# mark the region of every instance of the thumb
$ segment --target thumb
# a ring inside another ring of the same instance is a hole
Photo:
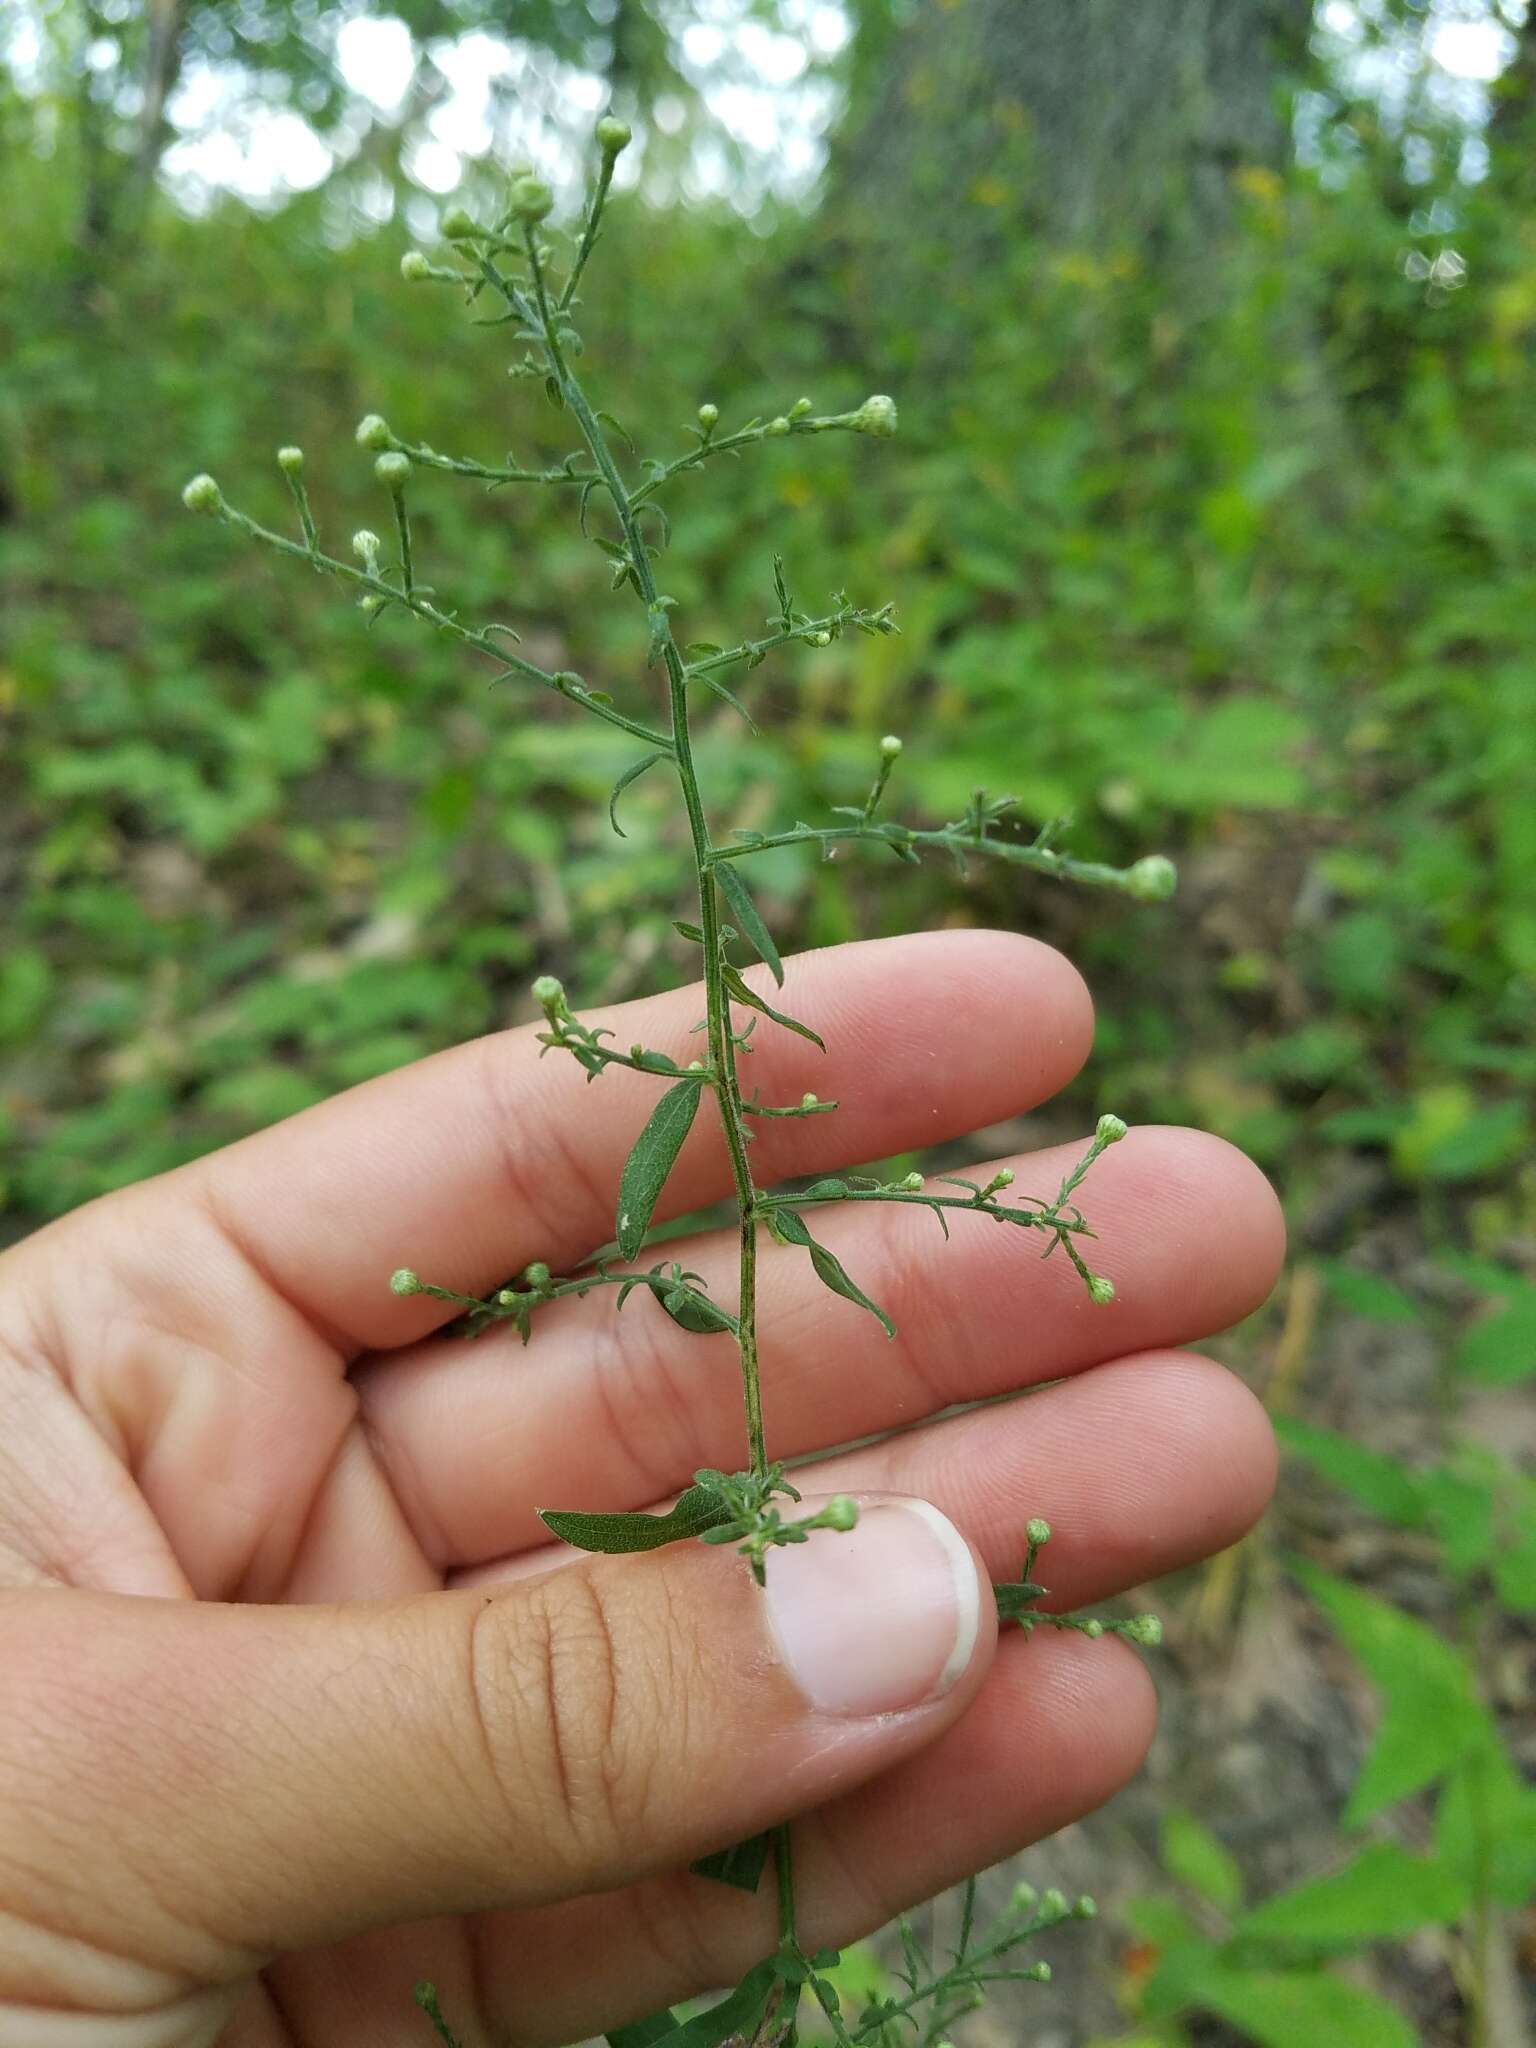
[[[759,1831],[895,1763],[948,1727],[975,1693],[996,1638],[992,1604],[976,1554],[940,1512],[920,1500],[870,1502],[855,1528],[770,1553],[765,1591],[732,1552],[686,1543],[636,1557],[588,1559],[499,1588],[330,1607],[233,1607],[47,1590],[0,1597],[0,1998],[18,1994],[11,1957],[17,1921],[62,1955],[74,1941],[205,1983],[248,1972],[273,1952],[444,1912],[543,1902],[628,1881]],[[48,1992],[23,1961],[27,1997],[44,2003]]]

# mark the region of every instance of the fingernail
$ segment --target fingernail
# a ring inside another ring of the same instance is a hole
[[[939,1697],[957,1681],[970,1662],[978,1634],[981,1586],[969,1548],[952,1523],[930,1503],[911,1499],[869,1504],[852,1532],[817,1531],[806,1543],[775,1550],[768,1559],[766,1606],[785,1666],[815,1708],[829,1714],[864,1717],[908,1709]],[[821,1502],[808,1498],[796,1514],[815,1511]]]

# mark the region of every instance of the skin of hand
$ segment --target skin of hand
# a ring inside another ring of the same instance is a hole
[[[619,1168],[655,1097],[647,1082],[539,1056],[532,1026],[475,1041],[363,1086],[197,1163],[90,1204],[0,1258],[0,2048],[407,2048],[428,2038],[412,1987],[430,1977],[465,2048],[563,2043],[736,1977],[775,1944],[772,1881],[755,1898],[688,1875],[689,1859],[795,1815],[802,1940],[835,1945],[1099,1805],[1137,1768],[1152,1733],[1153,1684],[1134,1650],[1044,1629],[998,1637],[987,1578],[1018,1575],[1030,1515],[1049,1518],[1051,1606],[1109,1597],[1233,1542],[1261,1513],[1274,1480],[1273,1443],[1259,1404],[1215,1362],[1178,1348],[1238,1321],[1270,1290],[1283,1249],[1275,1198],[1242,1155],[1192,1130],[1139,1128],[1098,1162],[1080,1195],[1118,1298],[1100,1307],[1031,1233],[957,1216],[951,1244],[918,1208],[822,1209],[816,1230],[897,1322],[898,1339],[817,1284],[801,1251],[762,1243],[759,1309],[770,1451],[790,1457],[874,1437],[814,1468],[815,1492],[858,1495],[860,1527],[771,1554],[765,1593],[731,1550],[684,1543],[638,1557],[579,1558],[548,1541],[537,1508],[640,1509],[666,1500],[700,1466],[743,1462],[740,1392],[731,1339],[682,1334],[643,1292],[618,1316],[608,1290],[541,1310],[527,1351],[506,1327],[470,1345],[442,1335],[443,1305],[389,1292],[395,1266],[477,1293],[538,1258],[564,1273],[610,1235]],[[1024,1112],[1067,1083],[1089,1051],[1092,1010],[1074,969],[1032,940],[961,931],[839,948],[790,963],[791,1004],[829,1043],[759,1033],[750,1067],[765,1102],[840,1098],[836,1116],[759,1125],[752,1158],[759,1182],[937,1143]],[[587,1019],[686,1060],[701,1000],[685,991]],[[687,1213],[729,1193],[722,1145],[701,1114],[657,1215]],[[735,1235],[721,1230],[666,1248],[731,1299]],[[1012,1160],[1019,1194],[1052,1192],[1075,1147]],[[1049,1381],[1026,1400],[942,1412]]]

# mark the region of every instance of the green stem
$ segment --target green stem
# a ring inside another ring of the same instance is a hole
[[[1106,864],[1075,860],[1048,847],[986,835],[979,837],[972,829],[952,826],[926,830],[886,823],[855,823],[844,826],[816,828],[802,826],[738,844],[714,846],[709,854],[709,865],[749,857],[769,850],[801,844],[823,845],[849,841],[866,841],[915,852],[925,847],[957,853],[981,853],[1064,880],[1112,888],[1127,889],[1131,871]]]
[[[661,620],[661,653],[667,672],[671,727],[668,745],[675,763],[688,822],[698,890],[705,987],[707,1029],[715,1094],[727,1149],[739,1221],[739,1295],[737,1336],[751,1471],[762,1476],[768,1467],[755,1327],[757,1196],[748,1160],[748,1141],[724,976],[718,893],[710,869],[713,850],[692,750],[685,666],[666,619],[637,517],[638,494],[632,498],[617,467],[602,428],[580,384],[565,361],[554,326],[535,233],[530,229],[525,237],[534,304],[490,265],[486,269],[510,303],[537,332],[563,401],[576,422],[613,505],[623,533],[635,585],[653,627]]]

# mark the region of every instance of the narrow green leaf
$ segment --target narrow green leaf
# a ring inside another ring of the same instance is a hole
[[[1265,2048],[1298,2048],[1298,2044],[1348,2044],[1348,2048],[1417,2048],[1418,2033],[1397,2009],[1373,1993],[1326,1971],[1248,1971],[1217,1963],[1201,1976],[1196,2003],[1226,2019]]]
[[[770,1228],[780,1241],[800,1246],[809,1252],[815,1272],[829,1290],[865,1309],[879,1321],[890,1339],[896,1336],[895,1326],[887,1314],[856,1285],[831,1251],[814,1239],[800,1216],[791,1209],[773,1210]]]
[[[686,1080],[664,1093],[636,1141],[623,1168],[618,1198],[616,1240],[622,1257],[634,1257],[642,1244],[660,1193],[697,1114],[702,1088],[700,1081]]]
[[[704,2011],[676,2024],[670,2031],[648,2035],[634,2048],[717,2048],[733,2034],[752,2039],[782,1981],[773,1958],[755,1966],[726,1998]],[[626,2041],[620,2048],[633,2048]]]
[[[735,1333],[739,1327],[737,1319],[701,1292],[682,1283],[653,1290],[664,1311],[680,1328],[695,1334]]]
[[[1442,1776],[1471,1747],[1492,1737],[1489,1716],[1477,1698],[1467,1661],[1433,1629],[1409,1615],[1300,1559],[1293,1568],[1384,1694],[1384,1709],[1371,1750],[1356,1782],[1343,1820],[1355,1827],[1392,1802],[1407,1797]]]
[[[1471,1885],[1446,1860],[1414,1857],[1396,1844],[1382,1841],[1364,1848],[1342,1868],[1263,1902],[1236,1922],[1234,1936],[1315,1947],[1343,1949],[1375,1941],[1403,1939],[1422,1926],[1452,1924],[1469,1908]]]
[[[1421,1308],[1404,1290],[1374,1272],[1334,1260],[1318,1261],[1322,1279],[1330,1294],[1349,1312],[1376,1320],[1412,1323],[1422,1320]]]
[[[772,1833],[766,1830],[756,1836],[693,1862],[688,1868],[695,1874],[750,1893],[757,1892],[772,1846]]]
[[[1175,1808],[1165,1813],[1161,1827],[1161,1855],[1165,1867],[1171,1875],[1201,1897],[1229,1912],[1242,1904],[1244,1888],[1241,1870],[1223,1844],[1189,1812]]]
[[[1512,1273],[1508,1278],[1505,1301],[1500,1306],[1474,1320],[1458,1340],[1453,1356],[1457,1370],[1469,1378],[1493,1385],[1514,1385],[1536,1373],[1536,1287]]]
[[[674,2034],[680,2023],[669,2008],[659,2013],[609,2032],[605,2037],[609,2048],[652,2048]]]
[[[1372,1512],[1405,1529],[1428,1527],[1430,1520],[1429,1504],[1419,1479],[1393,1458],[1338,1434],[1291,1417],[1275,1417],[1275,1430],[1283,1447],[1304,1459],[1325,1478],[1350,1493]]]
[[[784,976],[782,962],[774,941],[743,880],[732,863],[726,862],[716,867],[715,872],[721,891],[737,921],[742,935],[768,967],[778,985],[783,986]]]
[[[727,963],[724,968],[724,978],[731,999],[760,1012],[778,1024],[817,1045],[819,1049],[826,1051],[825,1042],[811,1027],[778,1011],[748,986],[738,971]]]
[[[717,1494],[691,1485],[667,1514],[539,1510],[540,1518],[557,1538],[581,1550],[604,1554],[625,1554],[653,1550],[674,1542],[691,1539],[731,1518],[728,1509]]]
[[[616,810],[617,800],[624,790],[658,762],[669,758],[665,750],[657,750],[643,757],[628,767],[618,778],[613,787],[608,800],[608,813],[613,831],[620,837],[627,837],[618,821]]]
[[[1435,1817],[1434,1842],[1438,1858],[1470,1882],[1487,1889],[1499,1903],[1517,1911],[1536,1898],[1536,1789],[1527,1784],[1496,1737],[1470,1751],[1449,1775],[1440,1794]]]

